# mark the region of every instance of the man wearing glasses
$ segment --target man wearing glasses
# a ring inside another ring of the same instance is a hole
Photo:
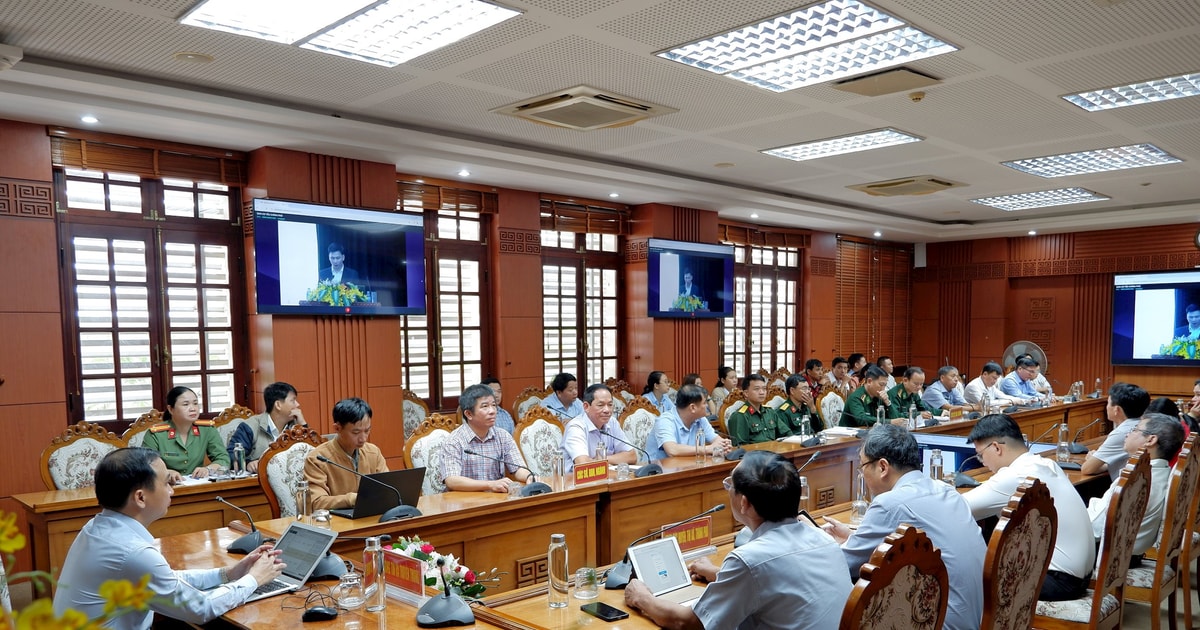
[[[1108,470],[1111,479],[1115,482],[1129,457],[1124,448],[1125,437],[1134,428],[1138,426],[1139,420],[1150,404],[1150,397],[1147,391],[1138,386],[1117,381],[1110,388],[1106,410],[1108,419],[1112,422],[1114,427],[1099,448],[1089,453],[1080,467],[1082,473],[1092,475]]]
[[[1046,484],[1058,512],[1057,536],[1048,571],[1039,598],[1043,601],[1059,601],[1077,599],[1085,593],[1095,560],[1096,550],[1087,509],[1071,481],[1055,461],[1029,452],[1018,424],[1007,414],[993,414],[982,417],[976,424],[967,439],[974,447],[981,463],[994,473],[992,477],[963,495],[976,520],[998,515],[1007,504],[1019,485],[1027,477],[1034,477]]]
[[[1023,357],[1016,360],[1016,369],[1000,380],[1000,389],[1006,395],[1014,399],[1017,404],[1028,404],[1041,397],[1036,389],[1034,382],[1038,375],[1039,363],[1030,357]]]

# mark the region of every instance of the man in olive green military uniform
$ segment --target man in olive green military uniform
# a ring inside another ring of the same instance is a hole
[[[775,410],[765,406],[767,391],[766,377],[758,374],[751,374],[744,377],[741,385],[747,401],[740,404],[739,408],[729,415],[727,426],[732,444],[736,446],[753,443],[772,441],[780,437],[786,437],[792,434],[780,420]]]
[[[868,427],[874,425],[877,421],[879,409],[884,409],[884,418],[888,417],[887,408],[890,402],[886,390],[887,375],[882,369],[874,365],[870,365],[863,371],[862,384],[847,397],[840,424],[849,427]]]
[[[888,419],[898,418],[907,420],[910,407],[914,407],[920,418],[928,420],[933,417],[933,410],[926,405],[921,397],[925,379],[923,368],[913,366],[907,369],[904,374],[904,380],[887,392],[890,403],[887,414]]]
[[[809,417],[811,432],[815,433],[824,429],[824,425],[816,409],[815,402],[812,397],[812,390],[801,372],[788,377],[785,384],[788,399],[776,409],[780,422],[794,435],[799,435],[801,431],[802,421],[805,416]]]

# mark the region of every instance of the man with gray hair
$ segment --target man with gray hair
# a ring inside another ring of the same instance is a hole
[[[494,393],[488,385],[476,384],[466,388],[460,396],[460,406],[465,422],[453,431],[440,448],[441,474],[447,490],[507,493],[511,482],[505,476],[506,471],[521,483],[529,482],[532,476],[512,436],[505,431],[495,429],[497,407]],[[466,449],[479,454],[467,454]]]
[[[878,545],[903,522],[921,528],[941,551],[943,561],[951,578],[948,608],[943,628],[947,630],[978,629],[983,608],[983,565],[987,549],[970,507],[954,487],[929,477],[921,471],[921,457],[916,439],[905,428],[890,424],[876,424],[868,433],[859,454],[861,474],[874,497],[856,531],[827,516],[824,529],[840,543],[851,576],[856,577]]]

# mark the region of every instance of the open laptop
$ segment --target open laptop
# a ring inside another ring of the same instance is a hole
[[[693,584],[677,540],[670,535],[661,539],[630,547],[628,553],[637,577],[648,586],[654,595],[679,604],[689,606],[704,593],[705,587]]]
[[[318,563],[328,552],[337,536],[337,531],[319,528],[293,521],[275,544],[275,549],[281,552],[280,559],[286,566],[279,578],[259,587],[247,600],[249,602],[296,590],[303,586],[313,572]]]
[[[344,518],[355,519],[377,516],[396,506],[396,493],[383,485],[360,477],[356,501],[353,508],[329,510],[333,514]],[[398,490],[404,505],[416,506],[419,499],[426,468],[415,468],[364,475]]]

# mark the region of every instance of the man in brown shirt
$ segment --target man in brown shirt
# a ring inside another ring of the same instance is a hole
[[[336,509],[353,507],[356,501],[359,478],[350,472],[319,461],[317,457],[322,456],[364,475],[388,471],[387,464],[379,448],[367,441],[371,430],[372,410],[366,402],[359,398],[346,398],[335,404],[332,415],[337,431],[335,438],[310,451],[305,460],[305,476],[309,484],[309,490],[313,509]]]

